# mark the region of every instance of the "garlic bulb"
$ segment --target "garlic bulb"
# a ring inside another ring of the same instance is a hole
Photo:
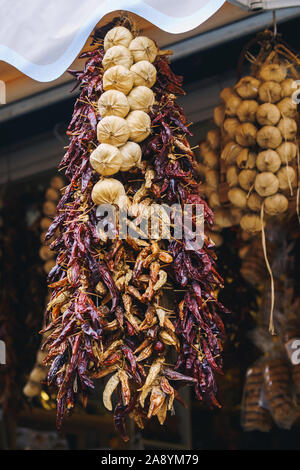
[[[106,204],[115,204],[119,205],[121,201],[121,198],[126,196],[125,189],[121,182],[115,179],[111,178],[106,178],[97,182],[94,186],[92,192],[92,199],[95,205]]]
[[[132,167],[136,166],[140,163],[142,155],[142,151],[140,145],[134,142],[128,141],[126,144],[119,148],[120,152],[122,156],[122,163],[120,169],[120,171],[129,171]]]
[[[213,208],[220,207],[220,203],[219,196],[217,192],[212,192],[209,197],[209,206]]]
[[[217,150],[220,146],[220,134],[219,130],[215,129],[212,129],[207,132],[206,138],[209,145],[212,150]]]
[[[147,60],[143,60],[132,65],[131,69],[130,70],[133,74],[134,82],[134,86],[145,86],[151,88],[154,84],[156,82],[157,74],[155,66]]]
[[[259,212],[261,208],[262,203],[262,199],[259,195],[254,192],[252,192],[248,198],[247,203],[247,207],[251,210],[255,212]]]
[[[199,152],[201,157],[204,157],[205,154],[211,151],[210,147],[207,142],[208,141],[202,141],[199,145]]]
[[[240,225],[243,230],[250,232],[254,232],[261,231],[262,229],[262,224],[261,220],[259,216],[254,214],[246,214],[241,218],[240,223]]]
[[[236,165],[233,165],[229,166],[226,172],[226,180],[228,184],[229,187],[234,187],[238,185],[238,171]]]
[[[290,78],[288,78],[284,80],[283,81],[281,84],[281,94],[283,98],[291,96],[296,89],[293,85],[294,85],[294,79]]]
[[[53,188],[58,190],[63,188],[65,185],[63,178],[59,176],[55,176],[51,179],[50,184],[50,186]]]
[[[128,139],[130,134],[130,130],[128,125],[125,119],[115,116],[106,116],[98,123],[97,128],[97,138],[99,142],[109,144],[118,147],[124,144]]]
[[[39,395],[39,394],[41,390],[41,385],[34,382],[29,382],[24,386],[23,391],[24,395],[28,397],[29,398]]]
[[[293,140],[296,138],[297,130],[297,124],[295,120],[287,117],[283,117],[279,122],[277,126],[281,133],[285,141],[286,140]]]
[[[225,160],[226,164],[229,165],[234,164],[238,156],[242,149],[242,147],[236,143],[232,141],[229,141],[225,146],[221,154],[221,159]]]
[[[255,122],[256,117],[256,113],[258,106],[258,105],[257,101],[253,100],[245,100],[238,106],[237,111],[237,115],[240,121],[243,122]]]
[[[236,140],[238,144],[245,147],[249,147],[255,145],[256,141],[256,137],[257,131],[256,127],[252,124],[247,122],[242,124],[241,124],[237,127],[236,132]]]
[[[232,207],[231,206],[230,211],[231,216],[232,224],[235,225],[239,224],[241,218],[243,214],[243,210],[237,207]]]
[[[52,223],[52,219],[51,219],[47,217],[43,217],[40,222],[40,227],[42,231],[47,231],[50,226]]]
[[[225,108],[221,105],[214,108],[214,121],[215,123],[218,127],[222,127],[224,121],[225,113]]]
[[[257,158],[256,165],[258,169],[262,172],[266,171],[269,172],[276,173],[280,167],[281,165],[281,161],[280,157],[276,151],[269,149],[259,153]]]
[[[54,253],[55,252],[51,251],[50,247],[46,245],[47,246],[42,246],[39,251],[39,255],[42,260],[45,261],[46,261],[54,257]]]
[[[271,126],[263,126],[257,133],[257,142],[259,146],[265,149],[269,148],[274,149],[275,149],[281,144],[282,140],[282,136],[280,131],[277,127]]]
[[[229,116],[234,116],[237,114],[237,110],[241,103],[242,102],[240,98],[236,94],[232,92],[232,94],[226,99],[225,104],[225,114]]]
[[[223,127],[225,131],[231,139],[235,139],[236,132],[237,128],[240,124],[239,120],[236,118],[228,118],[224,120]]]
[[[153,92],[150,88],[143,86],[138,86],[134,88],[133,88],[129,94],[128,97],[128,102],[130,106],[131,110],[140,110],[145,112],[149,112],[155,101],[154,93]]]
[[[247,191],[249,191],[254,182],[257,173],[255,170],[245,169],[240,172],[238,176],[238,181],[241,188]]]
[[[282,194],[277,193],[275,195],[267,197],[264,202],[265,202],[264,206],[265,212],[269,215],[273,216],[286,212],[288,208],[288,199]]]
[[[138,62],[144,60],[151,62],[151,63],[155,61],[158,51],[154,41],[144,36],[139,36],[134,39],[130,42],[129,48],[134,60],[134,62]]]
[[[103,58],[102,63],[104,70],[106,70],[113,66],[120,65],[124,66],[126,69],[130,69],[133,63],[133,59],[131,54],[129,50],[125,47],[121,45],[117,45],[119,46],[114,46],[108,49]]]
[[[277,175],[279,183],[279,188],[284,191],[290,188],[290,184],[292,186],[296,179],[296,173],[294,169],[290,166],[284,166],[278,171],[276,175]]]
[[[277,106],[271,103],[264,103],[258,107],[256,115],[256,118],[258,122],[261,126],[269,125],[271,126],[275,125],[279,122],[280,116],[280,112]]]
[[[114,89],[124,93],[126,96],[133,87],[133,81],[134,81],[132,72],[127,69],[121,65],[117,65],[110,68],[104,73],[103,78],[103,90],[109,90]]]
[[[113,115],[123,118],[129,113],[130,107],[127,99],[124,93],[116,90],[111,89],[103,93],[98,101],[98,111],[101,117]]]
[[[223,228],[227,228],[232,226],[232,221],[229,212],[223,208],[216,208],[214,212],[214,220],[216,225]]]
[[[203,161],[204,165],[209,167],[210,168],[215,169],[218,165],[218,156],[214,151],[210,150],[209,150],[203,154]]]
[[[54,217],[56,213],[56,204],[52,201],[45,201],[43,205],[43,212],[46,216],[50,217]]]
[[[227,88],[223,88],[220,94],[220,97],[223,102],[224,100],[224,104],[234,93],[234,92],[232,88],[226,87]]]
[[[122,156],[118,148],[109,144],[103,143],[98,146],[90,155],[90,163],[93,169],[97,171],[100,175],[107,176],[113,175],[119,171],[122,163]]]
[[[146,139],[149,135],[151,131],[151,121],[149,115],[142,111],[136,110],[130,112],[126,119],[130,132],[130,140],[136,142],[140,142]]]
[[[279,182],[277,177],[274,174],[270,172],[264,172],[257,174],[254,186],[256,191],[260,196],[265,197],[270,196],[274,194],[278,191],[279,186]]]
[[[206,182],[209,187],[214,189],[214,191],[216,191],[218,186],[219,176],[217,171],[212,169],[207,169],[205,173],[206,178]]]
[[[56,261],[54,259],[50,259],[46,261],[43,267],[43,268],[47,275],[48,274],[49,274],[52,269],[56,264]]]
[[[104,38],[104,50],[106,51],[110,48],[114,46],[121,45],[127,48],[129,47],[131,40],[132,42],[133,37],[130,31],[126,28],[122,26],[117,26],[108,31]]]
[[[236,187],[228,190],[228,198],[231,203],[235,206],[241,209],[245,208],[247,204],[247,193],[241,189]]]
[[[207,184],[202,184],[201,186],[201,190],[206,197],[208,198],[210,197],[212,193],[216,191],[217,185],[214,187],[212,187]]]
[[[281,99],[281,87],[278,82],[270,81],[266,81],[260,86],[259,91],[259,97],[262,102],[276,103],[277,102]]]
[[[295,118],[297,115],[297,105],[293,102],[291,98],[287,97],[278,102],[277,105],[279,110],[282,116],[282,117]]]
[[[244,99],[252,99],[257,97],[258,90],[260,83],[260,81],[250,76],[245,76],[247,77],[243,77],[235,86],[235,89],[239,96]]]
[[[45,369],[41,367],[37,366],[35,366],[31,372],[29,378],[29,380],[31,380],[34,382],[39,383],[46,377],[47,373]]]
[[[248,148],[244,148],[238,155],[236,161],[238,167],[240,168],[247,169],[251,169],[255,168],[256,164],[256,159],[257,157],[255,153],[250,151]]]
[[[49,187],[46,191],[45,195],[45,199],[48,200],[55,202],[59,201],[60,195],[59,191],[51,187]]]
[[[289,163],[296,158],[297,152],[297,147],[295,143],[291,142],[283,142],[276,150],[280,158],[282,163]]]
[[[281,82],[285,79],[286,75],[286,68],[281,65],[277,64],[273,63],[275,64],[269,64],[263,65],[261,69],[260,70],[259,75],[262,80],[267,81]]]

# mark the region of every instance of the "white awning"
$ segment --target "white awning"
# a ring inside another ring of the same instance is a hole
[[[226,0],[83,0],[53,0],[49,1],[41,0],[0,0],[0,15],[1,19],[0,38],[0,59],[12,65],[33,79],[43,82],[51,81],[61,76],[77,56],[92,30],[102,17],[110,12],[118,10],[125,10],[136,14],[146,19],[163,30],[172,33],[182,33],[193,29],[204,22],[210,17],[224,4]]]

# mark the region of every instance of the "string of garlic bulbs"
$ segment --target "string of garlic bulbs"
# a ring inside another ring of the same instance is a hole
[[[126,194],[123,186],[116,178],[104,178],[116,174],[120,171],[128,171],[140,165],[142,152],[139,144],[149,136],[151,131],[151,121],[148,114],[155,102],[155,96],[151,88],[156,82],[156,70],[153,63],[158,53],[156,45],[151,39],[143,36],[133,37],[131,32],[123,26],[116,26],[107,33],[104,39],[105,54],[102,63],[105,71],[103,77],[103,87],[105,91],[101,96],[98,102],[98,114],[101,118],[97,126],[97,138],[99,142],[99,146],[91,152],[90,159],[91,166],[101,177],[100,181],[95,185],[92,194],[92,199],[95,204],[109,203],[118,204],[121,197]]]

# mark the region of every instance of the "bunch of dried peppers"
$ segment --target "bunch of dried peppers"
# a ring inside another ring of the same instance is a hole
[[[87,60],[82,72],[71,72],[76,78],[81,89],[67,133],[70,137],[70,144],[59,166],[65,172],[68,182],[57,208],[57,214],[45,238],[50,239],[58,229],[59,234],[50,245],[57,253],[56,264],[47,277],[53,292],[46,311],[44,332],[51,331],[44,345],[48,352],[45,363],[50,365],[48,384],[57,386],[57,427],[61,426],[64,415],[74,408],[75,398],[80,395],[85,406],[89,390],[94,388],[93,379],[105,377],[106,383],[103,396],[105,407],[112,409],[112,396],[115,391],[114,423],[124,440],[128,439],[124,420],[128,414],[142,428],[145,420],[155,415],[163,425],[168,411],[174,412],[173,401],[181,399],[177,389],[184,384],[194,385],[197,398],[210,405],[220,406],[216,398],[215,372],[221,373],[224,329],[220,314],[228,312],[217,299],[217,292],[223,283],[215,268],[214,245],[206,235],[201,249],[191,251],[185,239],[147,240],[128,236],[125,240],[119,237],[117,225],[115,240],[107,239],[97,232],[96,207],[91,198],[92,187],[100,179],[90,165],[89,156],[97,145],[96,128],[100,118],[97,112],[97,102],[103,91],[103,35],[108,29],[96,31],[94,38],[95,49],[80,55]],[[129,203],[158,204],[203,204],[205,224],[211,226],[213,222],[212,212],[199,195],[199,182],[195,179],[193,154],[186,137],[190,134],[183,110],[176,102],[175,94],[182,93],[182,79],[171,71],[166,55],[160,54],[154,59],[158,77],[152,89],[156,98],[150,113],[152,132],[142,143],[142,165],[127,172],[119,172],[116,176],[125,188]],[[171,296],[173,309],[166,308],[163,298]]]

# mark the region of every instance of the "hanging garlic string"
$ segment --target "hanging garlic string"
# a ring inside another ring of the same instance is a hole
[[[260,219],[261,217],[261,224],[262,242],[263,252],[266,265],[270,276],[271,284],[271,304],[270,313],[269,328],[269,332],[273,335],[275,335],[274,320],[274,307],[275,299],[274,280],[272,270],[268,260],[266,247],[266,243],[264,225],[264,203],[263,201],[261,208]]]

